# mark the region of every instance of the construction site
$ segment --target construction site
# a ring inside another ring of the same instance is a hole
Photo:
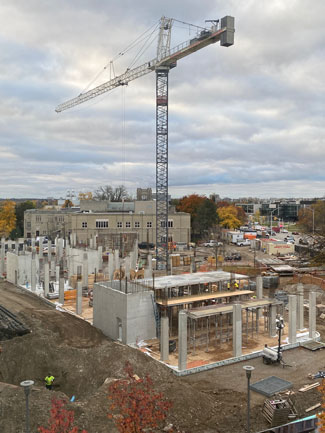
[[[188,215],[179,215],[178,242],[171,236],[176,218],[171,222],[168,192],[168,75],[181,59],[218,41],[223,48],[234,45],[234,17],[226,16],[218,20],[208,20],[212,27],[198,29],[197,37],[171,48],[172,19],[162,17],[159,27],[157,57],[58,106],[56,112],[72,108],[151,72],[156,73],[156,192],[154,222],[148,220],[140,240],[138,232],[127,232],[124,228],[141,227],[130,215],[142,203],[133,205],[116,204],[110,216],[119,208],[128,213],[130,219],[125,226],[117,218],[113,225],[122,231],[109,233],[109,219],[87,210],[88,219],[81,213],[71,214],[63,233],[45,241],[37,225],[34,233],[28,225],[28,242],[0,240],[0,431],[11,433],[23,431],[25,401],[21,383],[26,380],[34,381],[30,391],[30,431],[36,432],[38,427],[47,423],[52,396],[67,400],[80,427],[91,433],[116,432],[116,425],[108,416],[108,400],[109,384],[123,377],[125,364],[129,362],[138,378],[150,375],[155,389],[171,401],[172,407],[159,431],[212,433],[279,432],[277,426],[316,415],[322,400],[317,388],[325,373],[324,359],[325,317],[325,273],[324,268],[306,269],[294,246],[282,241],[267,240],[232,243],[233,232],[226,230],[215,240],[210,241],[212,249],[202,244],[192,246]],[[55,377],[54,388],[50,392],[44,385],[44,378],[49,374]],[[315,432],[315,416],[300,432]],[[250,395],[250,431],[247,419],[247,390]],[[99,229],[107,229],[108,234],[98,235]],[[247,365],[251,374],[247,389]],[[138,248],[145,238],[146,248]],[[29,211],[29,222],[35,216]],[[96,230],[89,227],[92,219]]]

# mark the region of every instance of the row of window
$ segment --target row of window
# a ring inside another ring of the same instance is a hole
[[[108,228],[109,224],[108,220],[96,220],[96,228]],[[134,224],[134,228],[140,228],[140,222],[135,220]],[[117,228],[123,228],[123,222],[119,221],[117,223]],[[125,228],[131,228],[131,222],[127,221],[126,223],[125,221]],[[152,228],[152,223],[153,222],[149,221],[146,224],[146,228]],[[169,219],[168,223],[168,227],[171,228],[173,227],[173,221]],[[82,228],[88,228],[88,223],[86,222],[82,222]],[[165,223],[163,220],[161,223],[161,227],[165,227]]]

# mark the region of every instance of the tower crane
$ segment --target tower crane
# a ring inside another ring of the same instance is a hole
[[[234,42],[234,17],[226,16],[218,20],[207,20],[213,24],[210,29],[203,28],[196,37],[174,47],[170,49],[172,26],[174,19],[164,17],[160,19],[157,53],[157,57],[133,69],[127,69],[124,73],[57,106],[55,110],[58,113],[76,106],[121,86],[126,85],[130,82],[151,72],[156,72],[156,253],[158,269],[168,269],[168,209],[169,205],[168,197],[168,72],[177,65],[177,61],[209,45],[220,41],[221,46],[230,47]]]

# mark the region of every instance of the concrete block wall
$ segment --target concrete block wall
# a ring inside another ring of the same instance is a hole
[[[155,338],[156,334],[156,327],[152,301],[151,292],[143,292],[130,294],[126,294],[108,287],[107,283],[97,283],[94,285],[93,306],[93,320],[94,326],[102,330],[105,335],[115,340],[119,339],[119,322],[121,326],[121,341],[125,344],[132,344],[139,340]]]

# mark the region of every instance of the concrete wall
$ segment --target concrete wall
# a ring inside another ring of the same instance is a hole
[[[119,339],[119,320],[122,328],[121,337],[121,341],[125,344],[129,344],[136,343],[137,340],[142,340],[155,338],[156,334],[156,327],[151,296],[151,292],[144,292],[128,294],[113,289],[102,283],[96,283],[94,286],[93,309],[93,320],[94,326],[102,330],[105,335],[115,340]]]
[[[15,270],[17,273],[17,285],[23,285],[27,283],[25,282],[31,283],[32,254],[18,255],[8,252],[7,255],[7,280],[13,284],[15,284]],[[36,259],[36,281],[39,282],[39,260]]]
[[[83,265],[83,256],[85,252],[84,250],[75,248],[70,248],[69,256],[70,258],[70,265],[71,273],[76,275],[77,273],[77,267]],[[99,269],[99,265],[98,252],[97,250],[87,250],[88,258],[88,274],[94,273],[96,268],[96,272],[98,273]]]

